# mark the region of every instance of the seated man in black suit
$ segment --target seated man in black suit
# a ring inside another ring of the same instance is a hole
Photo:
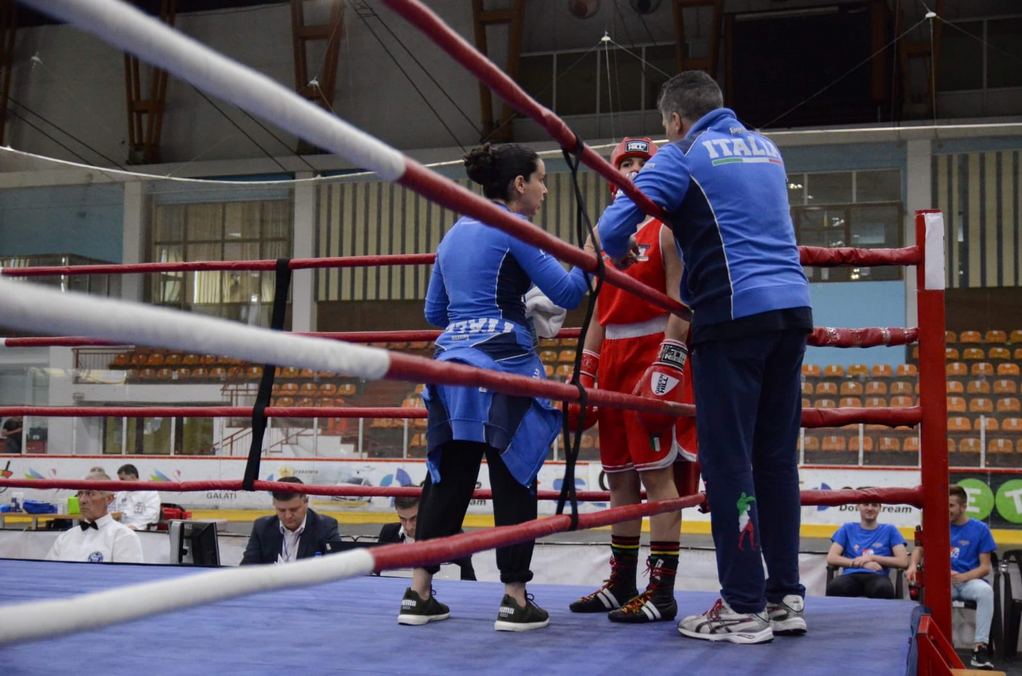
[[[416,527],[419,505],[419,497],[396,497],[395,502],[395,509],[399,519],[398,523],[385,524],[381,529],[378,539],[379,544],[384,544],[408,542],[415,542]],[[476,578],[470,555],[452,562],[460,567],[462,580],[476,581]]]
[[[308,507],[308,495],[296,493],[273,491],[272,496],[276,515],[258,518],[255,522],[241,564],[286,563],[314,556],[318,553],[327,554],[340,551],[344,548],[339,533],[337,521],[331,517],[320,515]],[[296,477],[284,477],[279,482],[302,484],[301,480]]]

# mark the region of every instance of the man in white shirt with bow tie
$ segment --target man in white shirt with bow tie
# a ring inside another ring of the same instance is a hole
[[[113,492],[98,490],[79,490],[78,495],[82,519],[79,524],[59,536],[46,557],[47,560],[72,561],[99,563],[143,563],[143,556],[140,539],[134,531],[113,519],[108,510],[114,499]],[[104,473],[92,471],[85,480],[110,481],[110,477]]]

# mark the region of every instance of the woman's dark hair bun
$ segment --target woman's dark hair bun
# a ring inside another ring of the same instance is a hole
[[[487,142],[484,146],[474,148],[464,155],[463,159],[468,177],[474,182],[481,185],[487,185],[495,179],[499,169],[497,155],[494,148]]]

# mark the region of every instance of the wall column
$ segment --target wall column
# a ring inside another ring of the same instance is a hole
[[[122,263],[132,264],[145,262],[145,199],[142,181],[130,181],[124,183],[123,236]],[[121,275],[121,297],[126,300],[141,302],[144,298],[145,284],[150,283],[152,275],[148,274]]]
[[[913,246],[915,242],[915,211],[935,208],[932,192],[932,152],[930,140],[912,140],[907,142],[906,187],[906,196],[904,222],[904,236],[905,246]],[[914,269],[906,268],[905,273],[905,326],[913,327],[918,325],[917,310],[916,277]]]
[[[315,256],[316,216],[317,184],[310,182],[296,184],[294,197],[293,258],[311,258]],[[292,281],[292,331],[299,332],[315,331],[317,323],[315,288],[316,270],[293,270]],[[309,172],[296,172],[296,178],[301,179],[312,178],[313,174]]]

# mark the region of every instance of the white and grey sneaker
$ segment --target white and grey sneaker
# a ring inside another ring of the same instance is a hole
[[[768,603],[766,610],[773,633],[780,635],[800,635],[807,633],[807,627],[804,616],[804,599],[797,595],[787,595],[778,603]]]
[[[711,609],[701,615],[690,616],[683,619],[678,626],[679,633],[684,636],[711,641],[726,641],[739,644],[754,644],[772,641],[774,637],[770,622],[765,610],[758,613],[744,613],[735,611],[720,598]]]

